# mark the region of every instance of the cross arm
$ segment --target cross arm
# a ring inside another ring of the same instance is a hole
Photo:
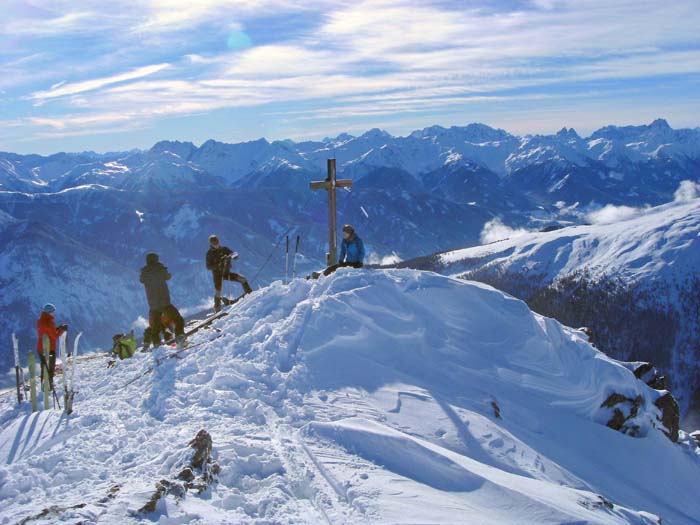
[[[315,182],[310,182],[310,189],[314,190],[329,189],[330,187],[330,182],[328,181],[313,181]]]

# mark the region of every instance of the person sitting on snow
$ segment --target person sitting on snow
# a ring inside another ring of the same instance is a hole
[[[206,266],[212,273],[215,290],[215,303],[214,308],[216,312],[220,311],[222,303],[227,304],[231,303],[226,298],[222,298],[221,293],[224,279],[234,281],[241,283],[245,294],[251,293],[252,289],[244,276],[230,271],[232,258],[238,257],[230,248],[221,245],[216,235],[211,235],[209,238],[210,247],[206,255]]]
[[[161,344],[160,336],[165,320],[174,329],[176,338],[181,342],[184,337],[184,320],[175,306],[171,303],[169,290],[167,282],[171,276],[166,267],[160,262],[157,254],[149,253],[146,257],[146,266],[141,269],[140,280],[144,285],[149,306],[149,324],[152,341],[143,341],[146,349],[151,342],[155,347]]]
[[[343,236],[339,258],[339,263],[331,266],[324,270],[323,274],[327,276],[334,272],[341,267],[345,267],[362,268],[364,263],[365,251],[363,242],[354,230],[353,226],[346,224],[342,228]]]
[[[56,309],[53,304],[48,303],[43,308],[40,317],[37,321],[37,334],[38,338],[37,345],[37,351],[41,365],[41,381],[43,382],[45,368],[47,369],[49,381],[53,390],[53,380],[55,371],[56,357],[56,344],[59,337],[68,330],[68,326],[65,324],[56,327],[54,317]],[[49,342],[49,362],[45,363],[45,350],[43,346],[43,335],[48,336]]]

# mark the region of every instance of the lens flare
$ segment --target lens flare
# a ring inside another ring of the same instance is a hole
[[[242,31],[232,31],[229,35],[227,39],[227,47],[234,50],[239,49],[244,49],[248,48],[252,46],[252,41],[246,33]]]

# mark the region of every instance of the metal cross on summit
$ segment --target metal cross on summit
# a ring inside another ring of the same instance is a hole
[[[310,183],[310,190],[320,190],[325,189],[328,193],[329,225],[329,251],[326,255],[326,260],[328,267],[338,263],[337,239],[336,227],[337,229],[336,196],[336,188],[352,187],[352,180],[348,179],[336,180],[336,159],[328,159],[327,162],[328,175],[325,181],[316,181]]]

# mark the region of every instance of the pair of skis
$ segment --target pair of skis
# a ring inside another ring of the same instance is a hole
[[[289,267],[290,245],[290,239],[288,235],[286,237],[286,251],[285,274],[285,282],[288,283],[289,281]],[[297,235],[293,257],[293,269],[292,278],[296,277],[297,269],[297,255],[299,250],[300,242],[300,235]]]
[[[74,342],[72,355],[68,350],[67,339],[67,333],[65,332],[59,337],[59,355],[61,359],[62,367],[62,383],[64,395],[64,409],[67,415],[71,415],[73,408],[73,401],[75,393],[74,384],[76,365],[76,361],[78,353],[78,347],[79,341],[82,335],[82,331],[77,335]]]
[[[29,386],[25,381],[23,369],[20,364],[18,339],[13,332],[12,338],[15,361],[15,367],[18,404],[27,398],[27,391],[29,391],[29,397],[32,407],[32,412],[37,412],[36,360],[32,351],[28,353]],[[62,365],[62,378],[64,393],[64,409],[69,415],[72,411],[74,393],[75,363],[77,355],[79,341],[82,335],[82,331],[75,339],[72,355],[67,352],[66,333],[62,334],[59,339],[59,349]],[[48,409],[48,403],[49,389],[52,389],[49,379],[47,358],[50,358],[47,344],[45,354],[41,356],[41,365],[44,370],[44,383],[42,387],[44,395],[44,409]],[[53,390],[54,398],[57,399],[57,393]]]

